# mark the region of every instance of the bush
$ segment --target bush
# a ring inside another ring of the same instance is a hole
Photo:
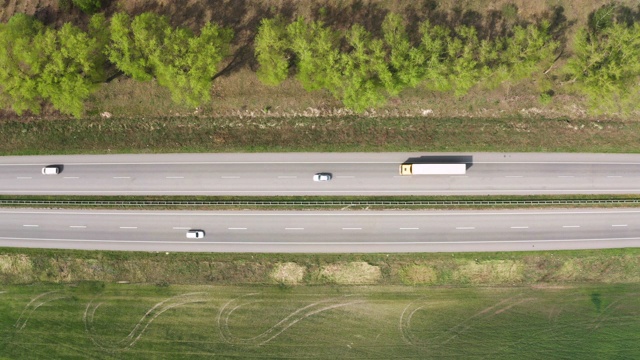
[[[73,4],[77,7],[83,12],[88,14],[92,14],[96,12],[101,9],[102,3],[101,5],[101,0],[72,0]]]

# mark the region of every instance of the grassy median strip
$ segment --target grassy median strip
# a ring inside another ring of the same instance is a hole
[[[256,197],[218,196],[51,196],[29,195],[18,196],[0,195],[0,207],[29,207],[135,209],[196,210],[226,210],[241,209],[264,210],[279,210],[342,209],[346,210],[373,209],[379,210],[388,209],[477,209],[553,207],[640,207],[640,195],[546,195],[512,196],[389,196],[376,197],[356,196],[306,196]]]
[[[330,151],[393,151],[466,152],[489,151],[522,152],[589,152],[636,153],[640,151],[640,121],[601,121],[516,117],[500,119],[407,117],[403,118],[374,118],[345,116],[337,118],[292,117],[288,118],[216,118],[194,117],[128,118],[62,120],[0,121],[0,155],[140,153],[193,152],[273,152]]]

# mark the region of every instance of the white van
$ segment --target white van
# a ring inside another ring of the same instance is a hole
[[[60,170],[58,166],[57,166],[49,165],[51,166],[46,166],[42,168],[42,174],[47,175],[55,175],[59,174]]]
[[[200,239],[204,238],[205,234],[206,233],[202,230],[189,230],[186,234],[186,236],[187,238]]]

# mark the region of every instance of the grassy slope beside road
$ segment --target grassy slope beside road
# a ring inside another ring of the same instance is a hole
[[[634,153],[640,151],[640,122],[529,118],[523,117],[506,119],[452,118],[448,119],[424,117],[388,118],[372,118],[349,116],[338,118],[317,118],[305,117],[283,118],[236,118],[174,117],[169,118],[137,119],[112,118],[108,119],[8,121],[0,122],[0,155],[103,153],[227,152],[278,151],[408,151],[493,151],[526,152],[543,151],[556,152],[605,152]]]

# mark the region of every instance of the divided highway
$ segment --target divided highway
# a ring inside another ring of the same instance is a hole
[[[627,209],[480,211],[389,211],[307,212],[261,212],[141,211],[53,210],[1,209],[0,214],[0,246],[113,250],[234,252],[400,252],[546,250],[627,247],[637,247],[640,243],[640,209]],[[206,233],[205,239],[186,239],[188,229],[203,229]]]
[[[402,195],[573,194],[607,194],[640,193],[640,154],[560,154],[526,153],[436,154],[420,153],[246,153],[242,154],[167,154],[0,157],[0,194],[58,195],[63,194],[88,195],[290,195]],[[430,161],[433,157],[468,164],[466,175],[428,175],[399,176],[398,166],[407,160]],[[42,175],[41,170],[44,165],[63,165],[60,175]],[[312,175],[320,172],[333,173],[333,180],[324,182],[312,182]]]

